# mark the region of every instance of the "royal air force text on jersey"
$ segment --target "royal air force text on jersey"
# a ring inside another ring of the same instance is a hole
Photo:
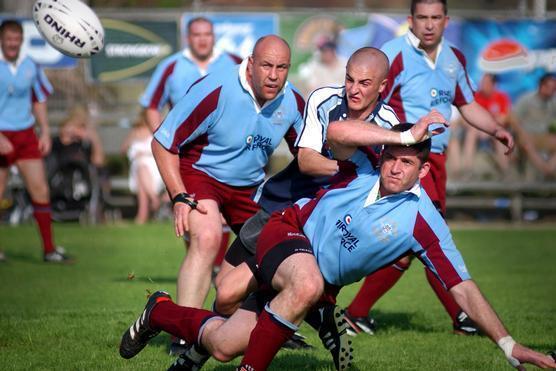
[[[349,252],[351,252],[357,248],[359,241],[359,239],[348,230],[348,225],[351,221],[351,217],[347,216],[343,219],[345,220],[338,219],[336,223],[336,228],[341,232],[342,236],[340,243],[340,245],[344,248]]]
[[[432,88],[430,92],[431,99],[430,108],[440,105],[448,103],[452,104],[450,103],[453,101],[452,92],[448,90],[444,90],[440,89]]]
[[[246,145],[247,149],[253,151],[259,149],[262,151],[271,151],[272,149],[272,138],[263,136],[258,134],[256,135],[249,135],[246,139]]]

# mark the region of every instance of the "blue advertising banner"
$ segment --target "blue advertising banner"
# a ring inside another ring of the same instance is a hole
[[[462,34],[466,36],[462,39],[461,48],[467,58],[469,74],[477,83],[485,72],[497,74],[499,79],[499,88],[509,94],[513,101],[524,93],[536,89],[540,76],[547,72],[556,72],[556,21],[544,21],[522,20],[498,21],[479,20],[475,21],[466,21],[462,26]]]
[[[185,42],[186,27],[189,20],[194,17],[201,16],[207,17],[213,22],[216,39],[216,48],[230,52],[242,57],[246,57],[250,54],[257,39],[268,34],[278,34],[279,30],[278,24],[278,15],[273,13],[206,13],[198,14],[184,13],[181,20],[181,29],[182,39]]]
[[[32,20],[28,19],[18,19],[22,24],[24,32],[24,40],[22,45],[21,52],[28,55],[37,63],[46,68],[74,68],[77,64],[77,60],[67,56],[59,52],[52,47],[43,39]],[[0,22],[4,19],[7,17],[0,17]]]

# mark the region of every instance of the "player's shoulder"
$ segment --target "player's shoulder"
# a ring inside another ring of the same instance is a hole
[[[408,45],[405,35],[402,35],[386,42],[382,45],[380,49],[390,58],[394,55],[398,54],[399,53],[403,50],[404,46]],[[392,61],[389,62],[392,63]]]
[[[374,118],[381,127],[390,129],[392,127],[400,123],[400,119],[399,118],[392,107],[380,100],[380,106],[377,113],[377,117]]]
[[[330,101],[338,102],[342,100],[344,96],[344,90],[345,90],[344,86],[327,86],[318,88],[311,92],[307,100],[310,104],[318,106],[325,102]]]
[[[448,54],[451,58],[455,58],[456,59],[464,66],[466,65],[466,59],[464,54],[461,50],[448,40],[444,39],[443,42],[443,48]]]
[[[158,69],[165,69],[172,65],[175,65],[180,59],[184,59],[183,55],[183,51],[179,51],[175,53],[168,56],[161,60],[157,66]]]
[[[234,64],[238,64],[239,66],[243,60],[240,56],[230,52],[225,51],[219,56],[222,58],[224,58],[228,60]]]

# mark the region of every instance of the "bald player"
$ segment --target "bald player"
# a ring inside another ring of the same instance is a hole
[[[192,85],[186,94],[169,113],[154,134],[152,150],[159,169],[173,203],[175,234],[182,237],[186,231],[190,234],[189,250],[179,270],[177,286],[177,304],[201,309],[209,288],[212,265],[219,248],[222,234],[221,212],[231,228],[237,233],[245,221],[259,210],[257,205],[250,196],[265,177],[264,168],[274,150],[285,136],[292,149],[297,134],[301,128],[304,99],[286,81],[290,65],[290,48],[286,41],[277,36],[271,35],[259,39],[254,46],[253,54],[237,66],[229,69],[228,73],[209,74]]]

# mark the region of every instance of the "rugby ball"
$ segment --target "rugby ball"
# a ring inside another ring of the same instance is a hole
[[[99,19],[92,9],[80,0],[37,0],[33,7],[33,20],[38,30],[48,43],[56,49],[66,55],[73,57],[84,58],[89,57],[99,52],[102,48],[104,44],[104,30]]]

